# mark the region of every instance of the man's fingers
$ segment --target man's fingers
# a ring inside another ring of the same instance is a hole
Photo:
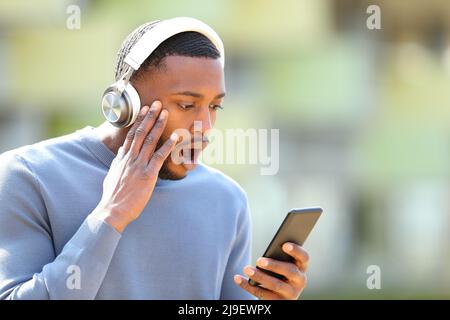
[[[296,299],[297,295],[295,291],[293,286],[281,280],[269,275],[262,271],[257,269],[250,266],[244,267],[244,273],[252,279],[260,284],[265,288],[274,292],[288,299]]]
[[[162,110],[159,115],[158,119],[154,123],[153,127],[150,131],[146,136],[144,140],[140,151],[139,158],[142,162],[148,163],[154,151],[168,121],[168,110]]]
[[[128,132],[124,143],[123,145],[125,154],[129,151],[134,138],[134,136],[136,129],[140,124],[145,117],[148,111],[149,107],[144,105],[141,109],[139,114],[135,122],[131,127]]]
[[[177,133],[173,132],[168,140],[166,140],[164,144],[157,150],[155,151],[151,157],[148,167],[149,170],[153,171],[154,174],[158,174],[165,160],[170,154],[177,142],[179,137]]]
[[[260,299],[261,300],[277,300],[281,299],[281,297],[274,293],[268,290],[261,287],[255,286],[250,285],[247,280],[243,277],[239,275],[235,275],[234,278],[234,282],[242,288],[254,296]]]
[[[133,159],[137,158],[140,152],[144,140],[154,125],[159,113],[161,109],[161,102],[155,101],[152,105],[143,119],[136,129],[135,128],[134,137],[130,149],[131,154]]]
[[[304,286],[306,283],[306,277],[304,273],[300,271],[296,264],[288,262],[280,261],[268,258],[259,258],[257,261],[257,266],[263,269],[271,271],[281,275],[285,277],[288,281],[296,284],[299,286]]]
[[[288,242],[285,242],[282,247],[283,251],[290,255],[291,256],[295,259],[295,262],[298,267],[302,272],[306,272],[308,266],[309,260],[309,255],[306,250],[305,250],[300,246],[296,244]]]

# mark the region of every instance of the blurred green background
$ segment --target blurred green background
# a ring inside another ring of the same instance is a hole
[[[248,193],[253,217],[254,260],[261,254],[288,210],[293,207],[322,206],[325,212],[305,245],[311,256],[308,287],[302,298],[380,299],[385,298],[450,298],[450,152],[450,2],[445,0],[395,0],[390,1],[304,0],[129,1],[109,0],[62,1],[52,0],[1,0],[0,8],[0,152],[71,132],[87,125],[98,126],[103,120],[99,106],[103,89],[112,82],[117,49],[128,33],[146,21],[181,16],[191,16],[205,21],[221,35],[225,45],[227,98],[216,123],[217,128],[280,128],[280,170],[276,176],[261,176],[256,165],[221,165],[217,166],[240,183]],[[368,30],[366,7],[376,3],[381,9],[381,30]],[[81,7],[81,29],[67,29],[67,7],[72,3]],[[366,285],[368,265],[381,267],[381,290],[369,290]]]

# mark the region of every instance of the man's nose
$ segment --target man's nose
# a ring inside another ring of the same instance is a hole
[[[202,112],[197,120],[198,121],[201,123],[201,130],[203,134],[211,129],[212,129],[213,123],[212,125],[211,113],[208,107],[206,110],[202,111]]]

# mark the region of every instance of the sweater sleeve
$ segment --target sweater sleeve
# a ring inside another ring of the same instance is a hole
[[[86,218],[70,240],[66,243],[59,255],[55,254],[51,230],[40,186],[39,181],[25,160],[20,156],[9,152],[0,155],[0,299],[94,299],[101,285],[121,236],[115,229],[105,222],[90,215]]]
[[[241,300],[256,299],[255,297],[234,283],[234,275],[242,273],[245,266],[250,264],[251,260],[251,240],[252,236],[251,227],[251,218],[249,205],[246,195],[245,198],[245,204],[242,209],[238,218],[237,225],[237,230],[234,244],[230,254],[224,275],[221,293],[221,299],[228,300]]]

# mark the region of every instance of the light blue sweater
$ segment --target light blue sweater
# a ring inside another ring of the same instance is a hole
[[[233,274],[242,273],[242,268],[250,262],[251,230],[250,214],[246,194],[238,184],[220,172],[201,164],[184,179],[176,181],[158,180],[153,195],[139,218],[128,226],[122,235],[108,224],[89,215],[101,199],[103,181],[115,156],[94,133],[93,127],[87,126],[71,134],[15,149],[0,155],[0,298],[5,299],[252,299],[252,296],[233,283]]]

